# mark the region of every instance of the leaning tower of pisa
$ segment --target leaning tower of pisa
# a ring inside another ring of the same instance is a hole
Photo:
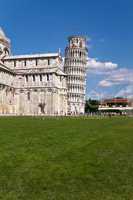
[[[85,102],[86,81],[86,69],[88,53],[87,46],[86,38],[81,36],[70,36],[68,40],[69,42],[68,47],[66,47],[65,52],[65,57],[64,70],[67,75],[67,79],[68,95],[68,114],[75,115],[84,114]]]

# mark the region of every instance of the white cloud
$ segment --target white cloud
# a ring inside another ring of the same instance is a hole
[[[89,93],[88,97],[90,97],[94,99],[99,99],[101,95],[100,93],[95,90],[91,90]]]
[[[100,81],[98,85],[101,87],[108,87],[112,86],[112,83],[110,81],[106,80],[101,80],[103,81]]]
[[[124,96],[129,98],[133,98],[133,69],[125,68],[120,68],[119,69],[118,64],[111,62],[101,62],[94,58],[89,58],[88,61],[88,76],[90,80],[92,76],[94,78],[93,74],[94,76],[95,74],[95,78],[100,81],[98,82],[96,86],[95,83],[97,81],[93,81],[94,87],[97,90],[93,90],[93,86],[92,89],[89,93],[89,96],[94,98],[99,97],[101,97],[101,92],[104,99],[107,95],[120,96]],[[119,89],[122,88],[121,90]],[[100,90],[100,94],[99,92]]]
[[[127,86],[123,89],[122,89],[115,95],[118,96],[122,96],[130,98],[133,98],[133,85],[129,85]]]
[[[110,87],[116,85],[128,85],[133,84],[133,70],[125,68],[120,68],[122,69],[113,70],[111,74],[105,79],[104,79],[101,81],[100,81],[98,85],[101,87]]]
[[[110,95],[107,91],[99,91],[97,87],[96,90],[94,90],[92,89],[88,94],[86,97],[88,98],[86,99],[92,98],[90,99],[95,99],[99,100],[107,98],[112,98],[113,97],[111,93]]]
[[[87,67],[89,72],[97,74],[104,74],[110,72],[111,70],[115,70],[118,66],[119,65],[111,62],[101,62],[94,58],[88,58],[88,60]]]

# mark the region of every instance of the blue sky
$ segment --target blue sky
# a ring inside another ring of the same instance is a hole
[[[89,56],[92,60],[88,64],[87,87],[87,96],[96,96],[123,95],[132,96],[133,92],[133,73],[132,69],[133,63],[133,8],[133,0],[109,0],[111,1],[103,0],[60,0],[53,1],[43,0],[0,0],[0,25],[5,31],[12,43],[12,50],[13,54],[22,54],[44,52],[54,52],[61,48],[63,54],[67,41],[67,37],[72,34],[80,34],[88,36],[90,38],[89,45]]]

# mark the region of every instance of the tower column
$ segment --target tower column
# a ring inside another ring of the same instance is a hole
[[[77,36],[72,36],[67,40],[69,40],[69,44],[65,51],[65,57],[64,70],[67,75],[68,96],[68,114],[75,115],[84,114],[85,104],[85,97],[86,83],[85,76],[86,78],[86,74],[87,56],[88,52],[86,44],[86,39],[85,37]]]

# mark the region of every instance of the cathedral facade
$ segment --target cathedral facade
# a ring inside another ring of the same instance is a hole
[[[86,79],[86,68],[88,53],[86,46],[86,38],[79,36],[73,36],[69,37],[69,42],[68,46],[65,51],[65,59],[61,56],[60,52],[54,53],[37,54],[27,55],[18,55],[16,56],[11,54],[10,40],[6,36],[2,29],[0,29],[0,115],[75,115],[84,114],[85,101]]]

